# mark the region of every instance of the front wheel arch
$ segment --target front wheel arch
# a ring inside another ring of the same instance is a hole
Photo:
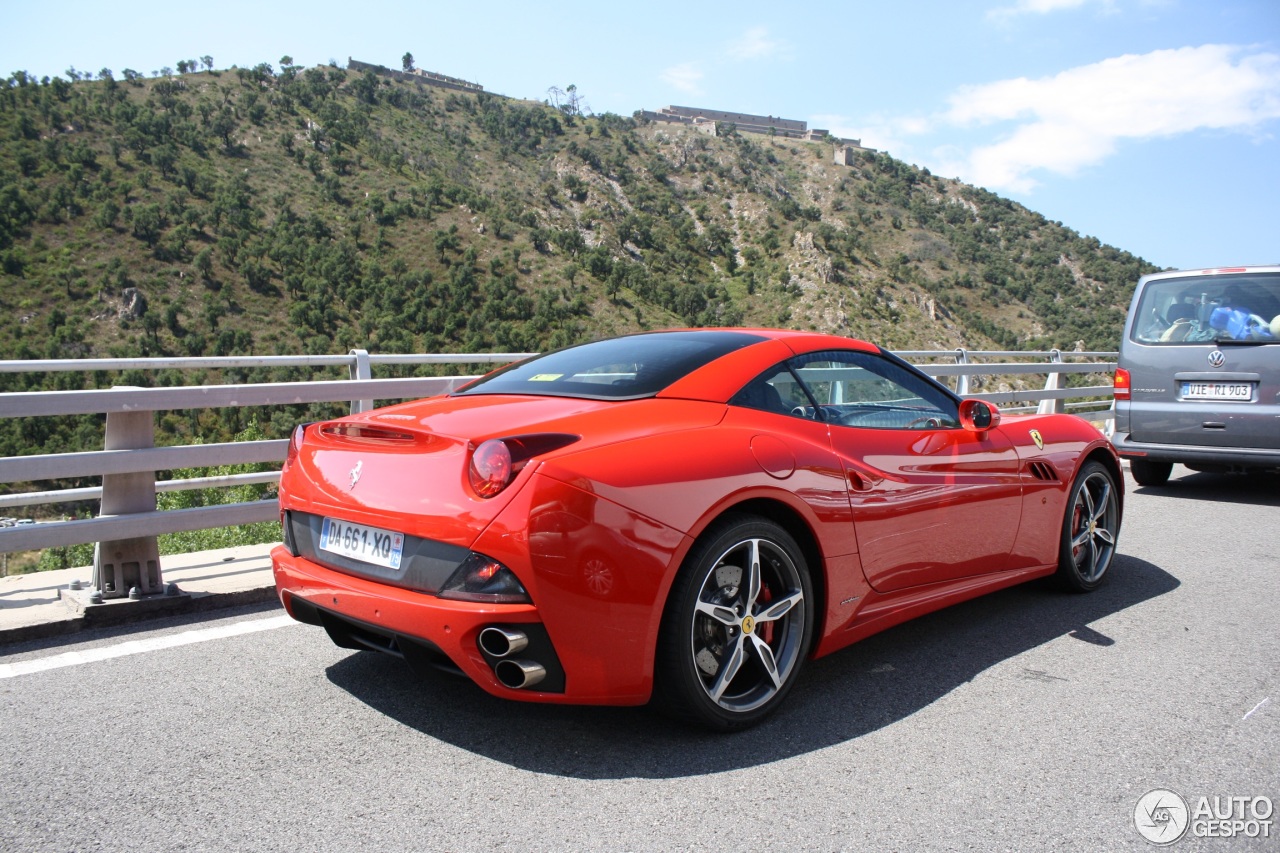
[[[1090,592],[1103,583],[1118,552],[1118,540],[1122,519],[1122,481],[1113,468],[1101,460],[1090,458],[1078,470],[1069,488],[1059,539],[1059,564],[1055,576],[1061,587],[1074,592]]]

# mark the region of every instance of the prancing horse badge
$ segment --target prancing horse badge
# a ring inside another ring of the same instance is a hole
[[[1039,450],[1043,450],[1044,444],[1042,436],[1038,430],[1032,429],[1029,433],[1030,437],[1034,442]]]

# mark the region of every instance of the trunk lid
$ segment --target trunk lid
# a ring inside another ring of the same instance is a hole
[[[574,398],[495,395],[434,398],[406,403],[308,427],[303,446],[281,476],[281,504],[287,508],[398,531],[467,548],[516,495],[541,460],[652,433],[655,428],[694,428],[712,425],[722,417],[725,406],[678,400],[601,401]],[[546,434],[576,436],[575,441],[531,460],[507,488],[492,498],[479,498],[468,481],[471,452],[484,440]]]

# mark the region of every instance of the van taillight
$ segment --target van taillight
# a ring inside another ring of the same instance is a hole
[[[1131,381],[1130,372],[1123,368],[1117,368],[1115,373],[1114,382],[1114,398],[1118,400],[1131,400]]]

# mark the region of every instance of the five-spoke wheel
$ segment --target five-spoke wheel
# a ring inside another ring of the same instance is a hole
[[[1121,519],[1118,492],[1115,479],[1110,470],[1096,461],[1090,461],[1082,467],[1072,487],[1063,526],[1058,575],[1065,586],[1074,591],[1089,591],[1101,584],[1114,556]]]
[[[775,708],[793,685],[805,659],[813,629],[812,595],[805,557],[793,538],[781,526],[762,518],[738,516],[727,518],[707,532],[691,552],[677,580],[664,621],[655,699],[674,714],[724,731],[750,726]]]

